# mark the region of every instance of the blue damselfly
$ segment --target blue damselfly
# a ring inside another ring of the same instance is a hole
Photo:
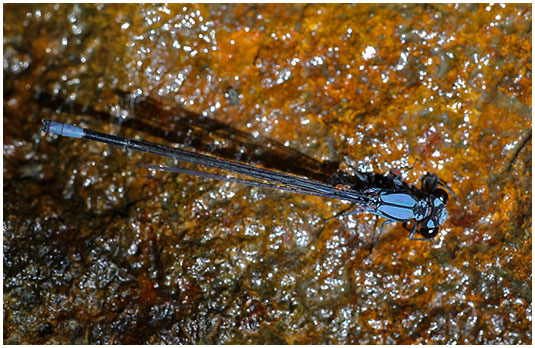
[[[216,157],[167,146],[161,144],[124,138],[54,121],[43,120],[43,131],[63,136],[91,140],[125,148],[172,158],[177,160],[215,168],[254,178],[254,180],[223,176],[206,172],[182,168],[148,164],[137,164],[141,167],[190,175],[206,178],[296,193],[346,201],[360,206],[361,210],[338,215],[342,216],[364,212],[370,213],[386,219],[379,230],[379,237],[386,223],[401,222],[405,224],[413,222],[409,238],[415,240],[429,240],[436,236],[447,217],[446,206],[449,196],[443,188],[450,190],[435,174],[429,173],[423,176],[420,188],[404,183],[396,174],[382,175],[374,173],[357,173],[354,177],[341,173],[333,175],[327,183],[303,177],[262,168],[239,162],[221,159]]]

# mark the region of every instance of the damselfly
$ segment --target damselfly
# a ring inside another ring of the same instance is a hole
[[[322,182],[304,177],[283,173],[254,166],[239,162],[221,159],[216,157],[167,146],[161,144],[124,138],[54,121],[43,120],[43,131],[63,136],[91,140],[125,148],[172,158],[177,160],[215,168],[247,176],[261,181],[224,176],[206,172],[160,165],[138,164],[142,167],[248,185],[351,202],[360,206],[361,210],[351,212],[344,215],[366,212],[386,219],[379,230],[379,237],[386,223],[401,222],[405,224],[413,222],[409,238],[415,240],[429,240],[436,236],[447,217],[446,206],[449,197],[446,191],[439,186],[449,189],[435,174],[428,173],[422,177],[422,183],[420,188],[405,183],[395,175],[382,175],[374,173],[358,173],[354,176],[340,173],[333,175],[328,182]],[[417,232],[422,237],[416,237]]]

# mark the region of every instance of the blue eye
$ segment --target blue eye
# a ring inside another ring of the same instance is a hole
[[[427,219],[429,220],[423,222],[420,228],[419,232],[423,237],[428,239],[432,238],[438,234],[439,230],[438,226],[436,226],[435,221],[434,223],[433,219]]]
[[[449,198],[447,192],[442,189],[436,189],[432,192],[432,196],[436,197],[435,198],[434,202],[434,206],[438,206],[438,202],[436,200],[438,199],[441,203],[439,204],[444,204],[444,205],[448,202]]]

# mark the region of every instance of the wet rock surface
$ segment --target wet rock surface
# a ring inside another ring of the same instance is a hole
[[[527,344],[532,341],[531,88],[531,5],[320,5],[108,5],[6,4],[4,8],[3,190],[4,344],[258,343],[457,344]],[[458,195],[448,203],[449,218],[433,242],[411,241],[401,224],[388,225],[376,249],[370,254],[375,218],[362,214],[326,221],[346,207],[346,203],[143,169],[137,163],[177,164],[173,161],[99,144],[40,133],[41,118],[70,123],[121,136],[158,142],[320,179],[339,169],[348,173],[355,169],[380,173],[415,166],[402,175],[413,184],[427,171],[437,173]]]

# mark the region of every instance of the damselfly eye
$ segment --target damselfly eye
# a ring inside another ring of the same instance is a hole
[[[433,219],[429,218],[422,222],[422,225],[420,226],[419,233],[425,238],[429,239],[434,237],[438,234],[439,230],[439,226],[437,225]]]
[[[446,205],[449,199],[449,197],[446,191],[442,189],[438,188],[434,190],[433,189],[432,195],[440,200],[442,205]],[[433,202],[433,206],[437,206],[441,204],[438,202]]]

